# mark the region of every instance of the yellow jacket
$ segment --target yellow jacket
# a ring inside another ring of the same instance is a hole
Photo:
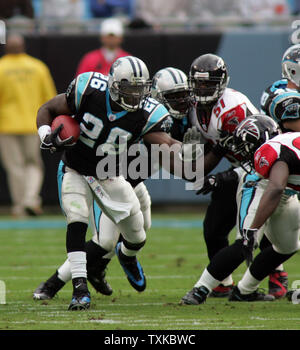
[[[56,95],[56,89],[48,67],[41,61],[24,53],[20,54],[6,54],[0,60],[0,133],[15,134],[31,134],[37,132],[36,123],[36,117],[39,107],[44,103]]]

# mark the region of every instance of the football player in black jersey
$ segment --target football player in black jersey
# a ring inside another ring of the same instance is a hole
[[[261,111],[266,114],[274,118],[280,125],[281,129],[285,130],[300,131],[299,118],[295,110],[294,109],[299,107],[297,99],[300,95],[300,44],[296,44],[288,48],[283,55],[282,60],[282,79],[276,81],[270,86],[265,89],[261,97]],[[277,119],[279,115],[281,119]]]
[[[181,150],[181,143],[170,137],[166,132],[172,124],[169,120],[170,116],[166,109],[155,100],[148,97],[148,70],[143,61],[130,56],[120,59],[113,65],[108,79],[98,73],[85,73],[76,78],[71,84],[66,94],[59,95],[40,108],[38,115],[38,121],[39,133],[44,147],[58,148],[62,147],[56,140],[56,132],[49,133],[51,122],[56,115],[63,114],[72,114],[79,123],[82,131],[79,142],[71,148],[64,144],[63,162],[64,174],[62,181],[61,200],[63,209],[66,215],[68,224],[67,237],[67,245],[68,259],[71,266],[72,280],[74,288],[72,301],[68,309],[79,309],[88,308],[90,304],[90,296],[87,288],[86,279],[84,241],[87,226],[89,210],[92,204],[93,194],[91,190],[104,187],[105,192],[114,197],[114,203],[123,201],[122,192],[128,202],[135,202],[136,197],[132,195],[133,189],[120,175],[114,178],[99,180],[94,177],[97,175],[95,151],[98,146],[113,146],[117,148],[119,144],[114,144],[118,138],[125,138],[129,144],[143,138],[144,143],[155,144],[177,145]],[[120,210],[115,215],[114,206],[110,204],[110,199],[109,195],[104,205],[96,198],[103,212],[115,222],[123,237],[122,242],[117,245],[116,252],[120,262],[131,284],[138,290],[144,290],[146,282],[142,269],[136,258],[136,254],[145,242],[145,232],[142,226],[142,214],[139,209],[139,203],[136,203],[135,211],[124,219],[120,218]],[[77,210],[73,208],[74,198],[78,201]],[[122,184],[113,183],[115,178]]]
[[[119,237],[119,232],[116,226],[100,209],[94,200],[91,216],[93,239],[87,242],[85,247],[87,258],[87,276],[88,280],[97,291],[105,295],[112,295],[112,289],[105,279],[105,268],[114,254],[114,249]],[[154,75],[151,89],[152,97],[166,106],[174,120],[168,133],[175,139],[181,141],[189,125],[187,116],[190,105],[190,93],[186,74],[180,70],[172,67],[168,67],[159,71]],[[33,297],[37,300],[51,299],[71,278],[70,264],[68,258],[46,282],[42,282],[34,292]],[[127,176],[127,181],[131,184],[139,200],[144,219],[144,228],[146,232],[151,227],[151,200],[146,187],[143,183],[144,178],[133,179]],[[158,169],[156,168],[151,168],[151,159],[148,152],[149,168],[149,176]],[[63,178],[63,162],[60,163],[58,178]],[[128,156],[128,164],[135,156]],[[141,291],[140,287],[133,285],[133,287]],[[150,147],[147,145],[150,152]]]
[[[181,143],[170,137],[166,132],[172,124],[166,122],[170,117],[166,108],[156,100],[149,98],[150,89],[149,72],[144,62],[132,55],[119,59],[113,64],[108,77],[92,72],[80,74],[70,85],[65,95],[61,94],[46,103],[39,109],[37,117],[37,125],[43,148],[47,147],[53,150],[64,149],[62,157],[64,175],[62,179],[60,195],[63,210],[67,220],[67,235],[66,242],[68,257],[71,268],[73,287],[73,295],[69,310],[85,309],[90,306],[90,294],[87,287],[85,237],[88,225],[90,210],[95,199],[104,213],[116,223],[123,237],[123,241],[117,246],[116,253],[127,276],[131,276],[131,282],[143,289],[146,282],[143,271],[136,258],[137,253],[145,243],[146,236],[143,226],[143,216],[140,209],[140,204],[132,187],[122,176],[118,176],[118,166],[116,176],[107,178],[104,169],[99,169],[100,161],[107,157],[107,150],[120,151],[122,144],[121,140],[126,141],[128,147],[142,138],[145,143],[170,146],[175,145],[181,151]],[[52,119],[61,114],[73,115],[80,125],[81,135],[77,143],[71,147],[66,144],[62,144],[57,136],[58,130],[51,132]],[[171,171],[174,164],[171,153]]]

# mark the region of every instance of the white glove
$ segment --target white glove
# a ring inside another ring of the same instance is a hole
[[[191,161],[195,160],[200,157],[203,153],[201,142],[202,139],[201,134],[197,129],[196,126],[192,126],[194,127],[188,129],[184,135],[183,138],[183,142],[180,156],[183,161]]]

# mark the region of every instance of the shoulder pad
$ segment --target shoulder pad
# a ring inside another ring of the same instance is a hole
[[[286,79],[283,79],[276,81],[271,85],[270,90],[271,92],[275,92],[275,90],[280,89],[285,89],[287,85],[287,81]]]
[[[265,178],[267,178],[272,167],[274,163],[278,158],[278,154],[276,150],[269,144],[265,143],[255,152],[254,159],[254,165],[256,172]]]
[[[154,99],[150,98],[148,98],[145,104],[143,109],[148,113],[147,121],[146,124],[143,129],[142,134],[143,135],[146,133],[165,118],[165,117],[169,115],[169,113],[165,106],[160,103]]]
[[[75,84],[75,106],[77,110],[79,109],[81,102],[83,96],[86,90],[93,75],[93,72],[86,72],[88,73],[83,73],[79,75],[76,79]]]

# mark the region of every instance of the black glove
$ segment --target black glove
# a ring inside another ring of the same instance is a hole
[[[197,195],[201,194],[205,195],[216,190],[220,189],[224,186],[225,182],[237,182],[238,180],[238,174],[233,170],[228,170],[223,172],[212,175],[209,175],[205,176],[203,186],[201,189],[196,192]]]
[[[46,135],[41,145],[41,149],[49,149],[51,153],[58,151],[62,151],[65,147],[69,147],[74,145],[73,141],[74,137],[72,136],[64,140],[60,140],[59,134],[63,127],[63,124],[61,124],[53,131],[50,134]]]
[[[218,187],[220,178],[219,174],[215,174],[217,175],[209,175],[204,178],[204,180],[203,187],[195,193],[198,195],[201,194],[205,195],[213,191]]]
[[[250,264],[253,260],[253,254],[254,250],[258,247],[257,234],[258,229],[243,229],[242,238],[242,251],[246,261],[247,266],[251,265]]]

